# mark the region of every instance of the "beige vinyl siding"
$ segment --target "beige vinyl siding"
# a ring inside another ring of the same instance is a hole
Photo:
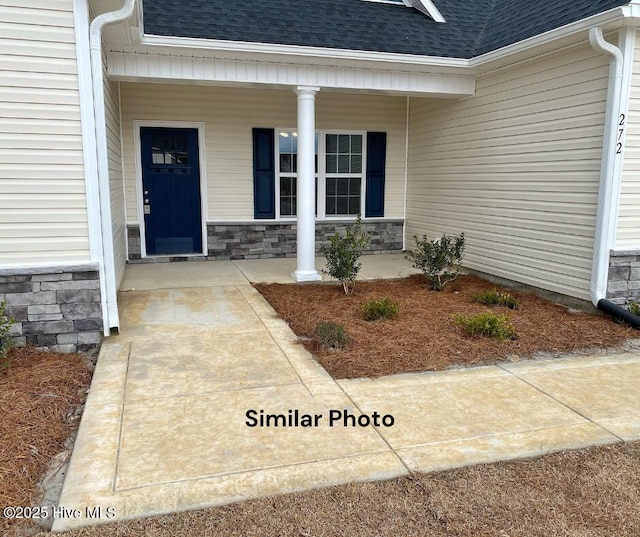
[[[126,235],[124,189],[122,169],[122,159],[121,144],[119,99],[117,83],[109,81],[105,68],[104,78],[106,127],[111,209],[113,237],[114,259],[116,279],[116,284],[118,288],[123,278],[126,264]]]
[[[72,0],[0,0],[0,265],[89,261],[89,251],[75,38]]]
[[[253,179],[252,128],[297,128],[297,97],[293,90],[279,90],[121,83],[124,159],[126,184],[127,222],[138,223],[137,195],[137,179],[134,151],[134,120],[192,122],[203,122],[205,126],[207,205],[207,220],[253,220]],[[403,207],[406,110],[406,98],[397,97],[320,92],[316,96],[316,128],[320,129],[386,131],[388,134],[385,217],[403,217]]]
[[[410,146],[407,219],[407,236],[426,234],[433,238],[443,233],[466,233],[468,238],[464,264],[470,268],[582,299],[589,299],[589,292],[606,100],[608,60],[585,45],[478,77],[476,96],[462,101],[410,100]]]
[[[624,160],[616,242],[616,249],[625,250],[640,250],[640,40],[640,36],[636,35],[636,48],[634,52],[634,58],[627,126]]]

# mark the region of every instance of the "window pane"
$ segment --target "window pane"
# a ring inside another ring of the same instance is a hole
[[[293,173],[297,173],[297,168],[298,156],[295,152],[292,156],[292,171]]]
[[[358,197],[350,197],[349,200],[349,214],[352,215],[357,215],[360,211],[360,198]]]
[[[361,183],[360,179],[350,179],[349,188],[349,194],[352,196],[359,196],[360,192]]]
[[[285,198],[281,199],[281,215],[284,216],[288,216],[292,215],[292,203],[291,198]]]
[[[326,161],[326,172],[329,173],[337,173],[337,155],[333,155],[327,154]]]
[[[280,157],[280,171],[285,173],[289,173],[293,171],[292,166],[292,155],[290,154],[281,154]]]
[[[361,173],[362,171],[362,155],[352,155],[351,158],[351,168],[350,173]]]
[[[292,197],[291,208],[291,214],[292,216],[296,216],[297,214],[297,199],[295,196],[293,199]]]
[[[291,133],[283,133],[285,132],[279,134],[279,149],[280,153],[292,153],[292,146],[291,142],[292,138]]]
[[[337,140],[338,136],[336,135],[331,134],[327,134],[326,139],[327,148],[326,149],[327,153],[337,153]]]
[[[348,195],[349,191],[349,179],[345,178],[340,178],[336,180],[337,182],[337,194],[340,195]]]
[[[348,154],[350,151],[350,135],[339,135],[338,138],[338,152],[341,154]]]
[[[356,154],[362,154],[362,135],[352,135],[351,138],[351,153]]]
[[[335,197],[327,197],[326,202],[326,214],[331,215],[337,214],[336,213],[336,201]]]
[[[348,198],[346,197],[338,197],[336,200],[336,214],[348,214]]]
[[[154,136],[152,139],[152,162],[155,164],[168,164],[189,165],[187,141],[186,137],[182,136],[175,137],[173,136]]]
[[[280,182],[280,195],[283,196],[291,196],[293,192],[292,191],[292,178],[286,177],[281,177]]]
[[[338,173],[349,173],[349,155],[344,155],[340,154],[339,156],[338,154]]]

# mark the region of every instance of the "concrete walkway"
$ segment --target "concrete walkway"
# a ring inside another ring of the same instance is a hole
[[[225,504],[256,497],[354,481],[391,478],[413,471],[431,471],[477,463],[540,455],[557,450],[640,439],[640,346],[623,353],[379,378],[334,381],[296,341],[296,337],[249,284],[249,280],[287,281],[295,260],[254,261],[136,265],[128,267],[120,298],[122,328],[120,334],[104,341],[59,505],[79,512],[55,519],[54,530],[58,531],[82,525]],[[363,274],[369,277],[398,276],[411,272],[400,256],[366,256]],[[283,421],[294,420],[297,409],[299,426],[251,427],[269,414],[283,414]],[[394,426],[367,426],[365,415],[373,418],[376,413]],[[101,517],[91,508],[101,507]]]

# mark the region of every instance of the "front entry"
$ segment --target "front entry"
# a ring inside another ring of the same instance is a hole
[[[143,210],[144,214],[146,255],[202,254],[202,222],[198,142],[198,130],[189,128],[172,128],[142,127],[140,131],[143,193]]]

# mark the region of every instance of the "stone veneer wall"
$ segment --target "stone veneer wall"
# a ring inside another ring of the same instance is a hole
[[[95,347],[101,342],[103,325],[98,264],[91,264],[63,267],[0,269],[0,302],[6,302],[8,312],[16,321],[10,333],[18,346],[31,345],[46,347],[55,352],[69,352],[86,351]]]
[[[623,251],[611,252],[609,266],[609,277],[607,293],[607,298],[616,304],[624,305],[631,301],[640,302],[640,250],[635,250],[631,251]]]
[[[297,225],[293,223],[273,223],[264,221],[264,223],[249,222],[245,223],[212,222],[207,225],[208,259],[213,260],[271,258],[278,257],[293,257],[296,253],[296,241]],[[387,253],[400,251],[403,247],[403,231],[404,221],[400,219],[373,219],[362,221],[362,229],[371,235],[371,242],[366,253]],[[316,251],[329,242],[329,237],[338,232],[343,234],[352,221],[343,221],[324,221],[316,223]],[[129,262],[153,262],[155,258],[141,260],[140,231],[138,226],[128,226]],[[181,257],[161,257],[160,260],[185,260]]]

